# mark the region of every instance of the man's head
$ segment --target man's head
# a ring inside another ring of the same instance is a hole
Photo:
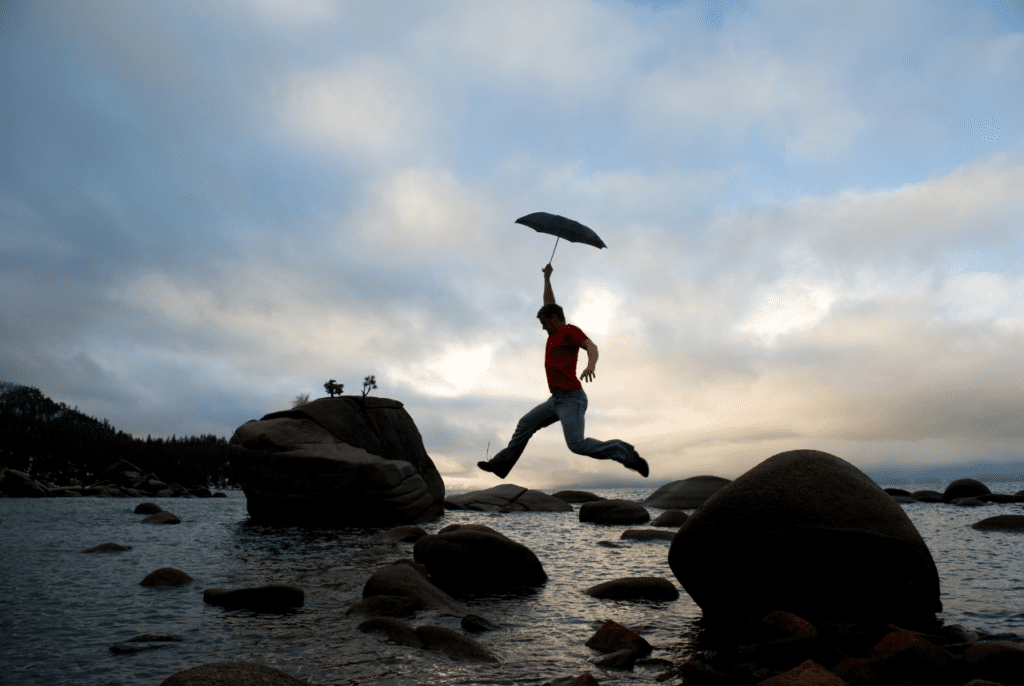
[[[546,332],[550,335],[554,334],[565,325],[565,321],[563,309],[558,304],[545,304],[539,311],[537,316]]]

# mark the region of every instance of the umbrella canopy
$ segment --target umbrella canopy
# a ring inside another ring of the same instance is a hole
[[[599,248],[607,247],[598,235],[590,228],[565,217],[544,212],[537,212],[519,218],[515,222],[529,227],[539,232],[556,235],[555,249],[557,249],[558,240],[563,237],[572,242],[584,243]]]

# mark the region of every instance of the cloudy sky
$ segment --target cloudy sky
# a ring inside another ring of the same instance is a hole
[[[548,396],[543,369],[544,333],[535,317],[554,240],[513,222],[536,210],[566,215],[595,229],[609,249],[560,242],[553,260],[555,298],[601,349],[595,382],[588,384],[587,435],[633,442],[651,464],[651,483],[703,474],[732,477],[777,452],[802,446],[830,451],[866,469],[1019,460],[1024,429],[1024,2],[1013,0],[718,1],[532,0],[445,1],[209,0],[190,2],[5,0],[0,12],[0,380],[26,384],[135,435],[229,435],[243,422],[286,407],[302,392],[318,398],[330,377],[359,394],[365,375],[376,375],[379,395],[403,401],[451,489],[497,484],[474,464],[506,444],[520,416]],[[535,487],[616,480],[632,472],[570,453],[557,425],[538,433],[509,481]]]

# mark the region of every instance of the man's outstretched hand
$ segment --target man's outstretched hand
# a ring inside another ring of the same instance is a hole
[[[589,382],[593,380],[595,375],[595,370],[592,366],[588,366],[583,372],[580,377],[580,379]]]
[[[550,263],[541,270],[546,278],[549,278],[552,272],[553,272],[553,268]]]

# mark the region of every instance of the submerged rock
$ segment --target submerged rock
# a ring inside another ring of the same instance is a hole
[[[268,585],[260,587],[252,587],[236,589],[212,588],[204,590],[203,599],[205,603],[232,609],[248,609],[256,612],[279,613],[304,605],[304,591],[300,588],[289,585]]]
[[[630,577],[604,582],[587,589],[584,593],[594,598],[616,600],[640,600],[671,601],[679,598],[679,593],[675,586],[667,579],[656,577]]]
[[[245,491],[248,511],[253,522],[281,525],[341,526],[414,523],[435,520],[443,514],[444,482],[424,448],[418,428],[400,402],[390,399],[343,396],[335,398],[323,398],[290,410],[272,413],[238,427],[229,444],[231,463]]]
[[[178,586],[191,583],[195,580],[186,573],[174,568],[166,567],[158,569],[146,576],[140,584],[143,586]]]
[[[787,610],[810,620],[841,621],[879,620],[912,622],[929,620],[941,609],[938,573],[927,546],[902,508],[863,472],[842,459],[816,450],[784,452],[760,463],[717,493],[683,523],[670,547],[669,562],[673,572],[709,620],[762,617],[772,610]],[[773,560],[770,566],[758,561]]]
[[[309,682],[292,676],[281,670],[249,662],[224,662],[204,664],[177,672],[161,682],[159,686],[252,686],[256,684],[260,686],[308,686]]]
[[[161,511],[147,517],[141,521],[144,523],[155,524],[180,524],[181,522],[180,518],[169,512],[165,511]]]
[[[116,543],[108,542],[94,547],[82,550],[83,553],[104,552],[116,552],[129,550],[131,548]]]

